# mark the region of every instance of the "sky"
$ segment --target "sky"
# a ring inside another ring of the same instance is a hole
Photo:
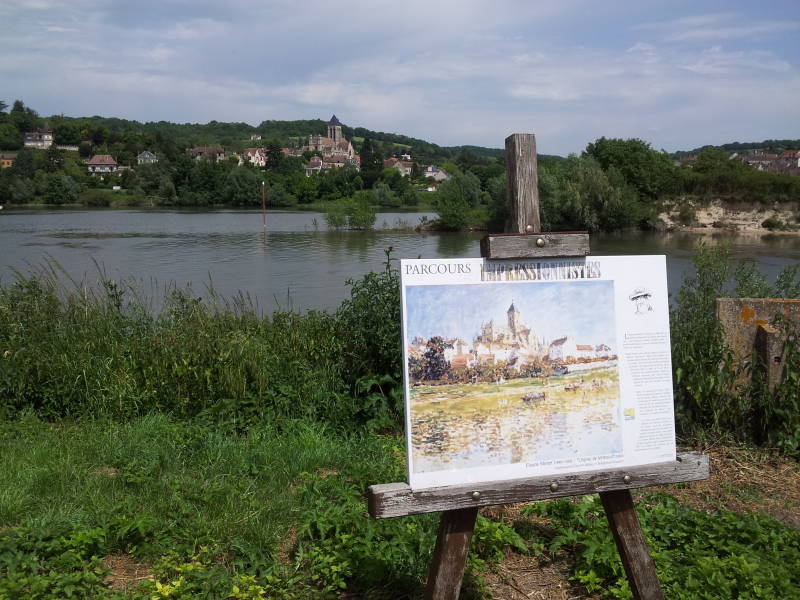
[[[256,125],[264,120],[329,119],[334,112],[344,124],[421,138],[438,144],[501,147],[510,133],[536,133],[538,152],[563,155],[580,152],[599,136],[644,139],[655,148],[670,151],[735,141],[800,138],[800,1],[619,0],[611,3],[594,0],[406,0],[399,2],[340,0],[225,0],[0,0],[0,101],[20,99],[43,115],[110,116],[147,121],[166,120],[176,122],[241,121]]]
[[[572,336],[577,343],[596,346],[602,343],[616,348],[613,281],[577,281],[573,282],[537,282],[487,283],[472,285],[419,285],[406,287],[407,325],[407,340],[412,341],[416,336],[427,340],[436,335],[448,338],[460,338],[470,344],[480,332],[481,324],[491,320],[497,326],[507,327],[507,312],[512,303],[520,314],[520,322],[531,329],[531,335],[548,343],[563,336]]]

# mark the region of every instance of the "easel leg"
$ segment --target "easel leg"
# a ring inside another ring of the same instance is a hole
[[[632,498],[629,490],[618,490],[607,492],[601,492],[600,497],[619,553],[635,600],[665,600],[658,580],[653,560],[649,553],[639,521],[635,511]]]
[[[478,511],[477,507],[442,512],[437,540],[429,572],[425,595],[425,600],[458,600],[467,557]]]

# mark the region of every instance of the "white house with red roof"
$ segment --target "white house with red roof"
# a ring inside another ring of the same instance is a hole
[[[119,167],[117,161],[110,155],[94,155],[87,163],[87,169],[90,175],[100,174],[101,175],[115,173]]]

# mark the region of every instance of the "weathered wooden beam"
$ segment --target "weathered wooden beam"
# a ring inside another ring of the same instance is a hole
[[[595,471],[512,480],[412,490],[407,483],[392,483],[369,486],[368,494],[369,514],[375,518],[385,518],[492,505],[517,503],[593,493],[702,480],[709,477],[709,456],[698,453],[679,453],[676,461],[605,471]]]
[[[425,595],[425,600],[456,600],[458,599],[467,559],[478,510],[477,506],[463,509],[444,512],[441,518],[437,540],[430,566]]]
[[[488,235],[481,240],[481,256],[488,259],[527,258],[538,258],[557,257],[562,258],[587,256],[590,252],[589,232],[562,232],[560,233],[506,234]]]
[[[505,139],[507,183],[507,198],[509,209],[509,214],[505,228],[506,233],[525,233],[536,232],[541,229],[540,223],[536,145],[534,134],[512,134]]]
[[[647,546],[633,503],[630,491],[626,489],[599,493],[602,503],[635,600],[665,600],[659,583],[654,563]]]

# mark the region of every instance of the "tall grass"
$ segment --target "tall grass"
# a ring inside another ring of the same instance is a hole
[[[372,292],[369,285],[355,290],[352,310],[344,309],[337,315],[315,312],[302,315],[285,311],[262,317],[245,297],[229,303],[195,298],[188,289],[172,289],[156,313],[133,287],[107,280],[95,288],[65,284],[55,271],[43,270],[0,287],[0,414],[9,415],[28,408],[47,418],[108,416],[121,420],[159,410],[180,417],[204,416],[250,420],[258,418],[309,418],[354,427],[376,416],[366,413],[359,397],[375,404],[368,385],[363,394],[351,394],[367,366],[353,358],[362,349],[352,346],[369,337],[362,331],[374,321],[368,314],[352,315],[367,308],[361,296]],[[394,414],[383,420],[396,421],[398,407],[391,407]]]

